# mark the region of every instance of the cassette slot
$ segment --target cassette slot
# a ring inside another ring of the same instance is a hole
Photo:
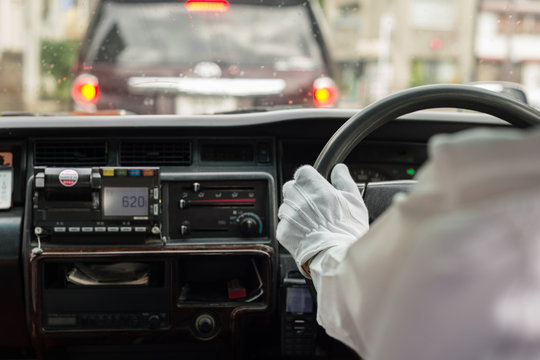
[[[203,183],[201,184],[200,185],[200,190],[237,190],[254,191],[255,187],[251,186],[239,185],[208,185]],[[193,189],[193,185],[187,185],[182,187],[183,190],[191,190]]]
[[[193,233],[215,233],[226,232],[230,229],[226,228],[192,228],[191,231]]]
[[[220,207],[224,206],[228,207],[232,206],[253,207],[255,206],[256,200],[255,198],[248,198],[244,199],[224,199],[220,200],[216,199],[205,199],[197,200],[199,199],[192,200],[188,200],[187,203],[191,206],[201,206]]]

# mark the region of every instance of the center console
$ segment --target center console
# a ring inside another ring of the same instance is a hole
[[[274,306],[277,274],[275,267],[277,255],[274,238],[276,206],[274,176],[268,172],[234,172],[223,174],[209,172],[179,173],[156,167],[36,167],[28,185],[28,206],[32,209],[32,218],[27,220],[24,243],[27,259],[28,309],[33,341],[40,357],[58,356],[51,349],[92,344],[127,344],[137,341],[145,344],[215,342],[228,344],[226,348],[233,349],[243,340],[239,336],[243,320],[254,314],[267,316]]]

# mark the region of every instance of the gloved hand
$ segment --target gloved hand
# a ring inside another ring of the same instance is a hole
[[[311,166],[303,166],[296,171],[294,179],[283,185],[283,202],[279,209],[278,216],[280,220],[277,229],[277,239],[293,256],[299,269],[305,277],[310,277],[302,270],[302,265],[320,252],[330,247],[338,245],[349,244],[360,238],[369,228],[368,212],[357,186],[350,174],[345,164],[337,164],[331,174],[332,185],[325,179]]]

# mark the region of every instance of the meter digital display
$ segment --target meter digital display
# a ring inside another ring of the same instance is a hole
[[[103,190],[103,215],[107,217],[143,216],[148,216],[148,195],[149,189],[146,187],[105,187]]]

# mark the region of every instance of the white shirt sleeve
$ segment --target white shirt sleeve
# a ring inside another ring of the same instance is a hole
[[[351,245],[332,247],[316,256],[309,266],[318,295],[318,321],[330,335],[342,341],[368,360],[471,359],[540,359],[540,256],[540,133],[538,129],[530,132],[477,130],[450,136],[437,136],[429,144],[429,160],[418,176],[418,184],[405,200],[396,203],[374,223],[368,233]]]

